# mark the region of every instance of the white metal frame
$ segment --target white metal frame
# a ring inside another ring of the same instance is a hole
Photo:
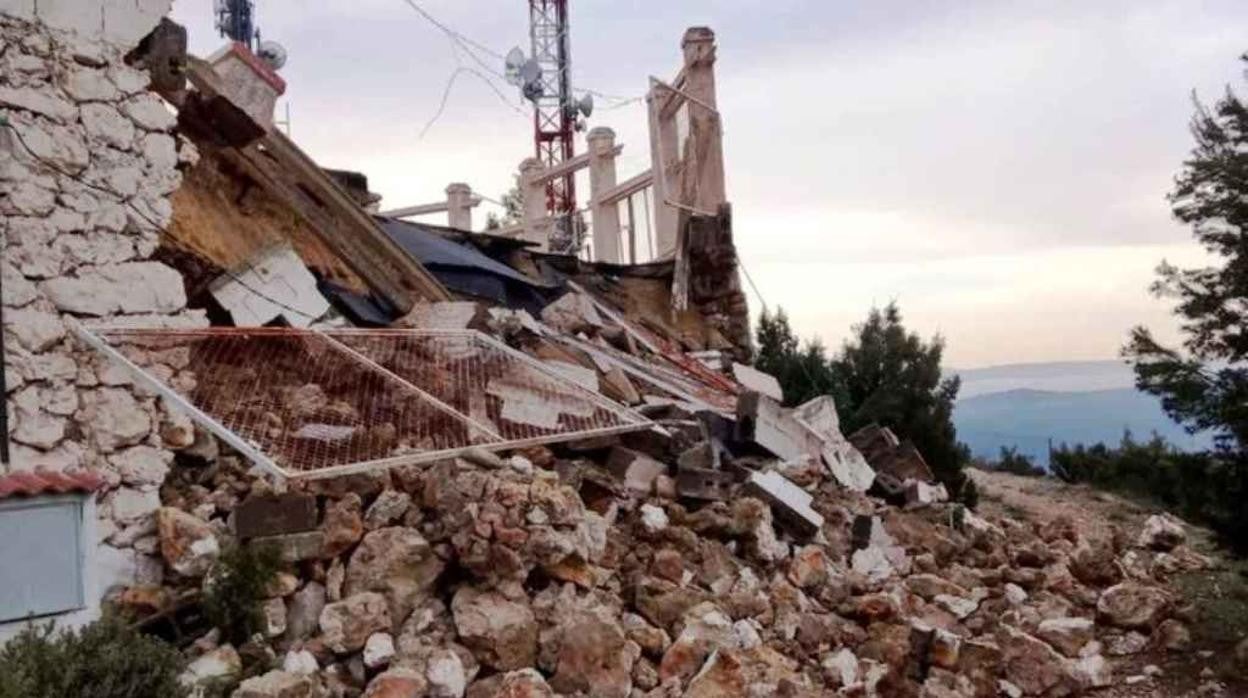
[[[263,452],[259,445],[243,438],[134,363],[91,329],[101,332],[135,330],[128,327],[96,327],[89,329],[78,323],[72,323],[73,333],[87,345],[123,366],[141,383],[218,437],[268,474],[287,480],[314,480],[404,466],[430,463],[460,456],[472,450],[504,451],[551,443],[614,435],[657,428],[654,423],[638,413],[603,396],[573,383],[548,366],[492,337],[475,330],[433,329],[391,330],[299,330],[326,339],[333,348],[408,388],[420,398],[494,440],[455,448],[421,452],[334,466],[311,471],[294,471],[286,469]],[[620,418],[624,423],[615,426],[507,440],[494,429],[471,418],[348,346],[334,339],[334,335],[376,335],[390,332],[397,335],[420,336],[454,336],[467,337],[499,351],[567,387],[573,392]]]

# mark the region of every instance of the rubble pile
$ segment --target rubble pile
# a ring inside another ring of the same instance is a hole
[[[252,479],[230,453],[180,457],[163,489],[158,531],[166,589],[131,588],[122,599],[175,598],[202,585],[216,552],[236,539],[277,547],[286,566],[264,607],[266,631],[241,646],[226,645],[215,630],[196,642],[186,680],[205,686],[253,667],[232,695],[243,698],[314,696],[416,697],[621,696],[1060,696],[1121,681],[1113,667],[1125,657],[1151,648],[1184,649],[1186,611],[1164,584],[1169,575],[1208,564],[1184,545],[1183,529],[1160,517],[1140,531],[1092,539],[1063,518],[1040,526],[983,518],[952,503],[915,501],[898,507],[847,485],[821,457],[788,460],[751,453],[746,442],[710,437],[709,418],[666,405],[663,430],[495,454],[473,451],[451,461],[283,486]],[[803,415],[823,454],[844,450],[839,433],[819,432],[813,406],[778,416]],[[723,475],[710,490],[681,484],[691,467]]]

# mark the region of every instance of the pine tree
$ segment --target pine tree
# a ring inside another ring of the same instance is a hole
[[[1135,327],[1123,353],[1135,366],[1137,388],[1160,397],[1166,413],[1193,432],[1211,430],[1222,454],[1243,460],[1248,449],[1248,106],[1229,89],[1211,109],[1197,101],[1191,129],[1196,145],[1180,173],[1169,199],[1176,219],[1190,226],[1195,239],[1219,261],[1204,267],[1180,268],[1163,261],[1152,289],[1156,296],[1176,300],[1175,314],[1182,320],[1182,350],[1161,345],[1146,327]]]
[[[951,414],[961,382],[958,377],[943,377],[941,366],[944,342],[938,335],[928,343],[904,328],[900,311],[894,303],[882,309],[872,309],[865,323],[855,328],[855,337],[845,345],[833,368],[845,391],[845,399],[838,406],[843,430],[848,433],[872,423],[888,427],[901,438],[911,440],[931,467],[938,480],[946,484],[954,495],[960,492],[967,482],[963,469],[970,457],[967,448],[958,442]]]

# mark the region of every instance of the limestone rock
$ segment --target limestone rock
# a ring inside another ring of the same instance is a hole
[[[325,556],[329,558],[337,557],[348,550],[358,542],[364,534],[364,526],[361,513],[363,505],[358,494],[348,493],[342,498],[329,502],[326,506],[322,528],[325,534]]]
[[[176,117],[160,98],[150,93],[138,94],[123,104],[122,108],[125,114],[141,128],[150,131],[167,132],[176,125]]]
[[[483,664],[500,671],[507,671],[532,666],[536,658],[538,628],[535,616],[528,605],[510,600],[496,592],[480,591],[469,586],[463,586],[456,592],[451,605],[455,626],[461,640]]]
[[[1084,646],[1093,639],[1095,626],[1094,621],[1084,618],[1067,617],[1042,620],[1036,631],[1036,635],[1047,642],[1068,657],[1077,657]]]
[[[4,327],[6,336],[12,337],[23,347],[32,352],[43,352],[66,337],[66,327],[57,315],[28,308],[22,308],[4,312]]]
[[[113,314],[171,313],[185,308],[186,298],[182,278],[177,271],[159,262],[126,262],[119,264],[101,266],[80,271],[77,276],[62,276],[43,282],[41,289],[59,310],[82,315],[105,316]]]
[[[342,601],[326,605],[321,612],[319,623],[325,645],[335,652],[342,654],[356,651],[363,648],[369,636],[376,632],[391,629],[391,620],[385,597],[372,591],[352,595]]]
[[[110,104],[90,103],[81,106],[81,119],[87,134],[92,140],[123,150],[128,150],[133,146],[135,135],[135,125]]]
[[[182,684],[190,686],[199,686],[206,685],[240,675],[242,671],[242,664],[240,656],[233,646],[226,644],[204,654],[189,663],[180,678]]]
[[[427,683],[421,674],[410,668],[393,668],[375,677],[368,685],[367,690],[363,693],[363,698],[424,698]]]
[[[445,564],[434,553],[428,542],[413,528],[390,527],[368,532],[352,555],[346,570],[344,593],[350,595],[366,591],[380,592],[385,595],[393,618],[403,619],[428,595]]]
[[[450,649],[443,648],[434,651],[429,658],[426,666],[425,677],[427,681],[429,698],[463,698],[467,684],[467,678],[463,662],[458,653]]]
[[[160,485],[169,471],[171,456],[168,452],[146,445],[138,445],[125,450],[109,458],[109,462],[115,467],[125,483],[136,486]]]
[[[248,679],[240,684],[231,698],[313,698],[318,695],[317,684],[311,676],[293,674],[279,670],[273,670],[261,676]]]
[[[80,421],[85,422],[92,441],[101,451],[112,452],[119,448],[136,444],[149,434],[152,427],[151,417],[136,400],[129,390],[118,388],[103,388],[83,394],[83,406]]]
[[[1108,624],[1127,629],[1151,629],[1163,620],[1170,606],[1170,600],[1168,594],[1160,589],[1132,582],[1125,582],[1104,590],[1097,603],[1098,616]]]
[[[1146,520],[1136,543],[1141,547],[1159,551],[1169,551],[1182,544],[1186,541],[1187,535],[1181,524],[1166,515],[1152,515]]]
[[[579,612],[563,623],[561,648],[558,657],[558,669],[550,681],[551,688],[561,693],[589,693],[606,698],[628,698],[632,687],[632,667],[637,657],[634,646],[631,652],[624,633],[617,623],[607,621],[589,612]]]
[[[1006,680],[1017,686],[1027,695],[1043,695],[1063,682],[1067,678],[1066,661],[1058,652],[1041,640],[1007,625],[1003,625],[998,635],[1003,662],[1003,674]]]
[[[320,615],[326,604],[326,591],[323,585],[315,581],[310,581],[301,589],[294,594],[288,607],[286,637],[289,641],[299,641],[307,638],[315,631],[319,623]]]
[[[384,490],[369,508],[364,518],[364,525],[367,530],[375,530],[395,523],[400,521],[411,505],[411,495],[397,490]]]
[[[195,517],[180,510],[170,507],[162,507],[157,514],[157,523],[161,554],[167,565],[180,575],[195,577],[206,574],[221,550],[211,526]]]
[[[707,661],[705,665],[690,682],[688,689],[684,694],[684,698],[746,698],[746,679],[741,662],[735,653],[727,650],[716,651]]]
[[[365,666],[371,669],[375,669],[388,665],[395,654],[395,645],[393,636],[385,632],[377,632],[369,636],[364,647],[362,657]]]

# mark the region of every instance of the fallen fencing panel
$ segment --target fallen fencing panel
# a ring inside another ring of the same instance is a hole
[[[77,327],[75,331],[87,344],[129,368],[134,376],[260,467],[287,479],[320,478],[446,459],[473,448],[497,451],[653,428],[650,420],[570,380],[492,337],[470,330],[312,330],[277,328],[142,329]]]

